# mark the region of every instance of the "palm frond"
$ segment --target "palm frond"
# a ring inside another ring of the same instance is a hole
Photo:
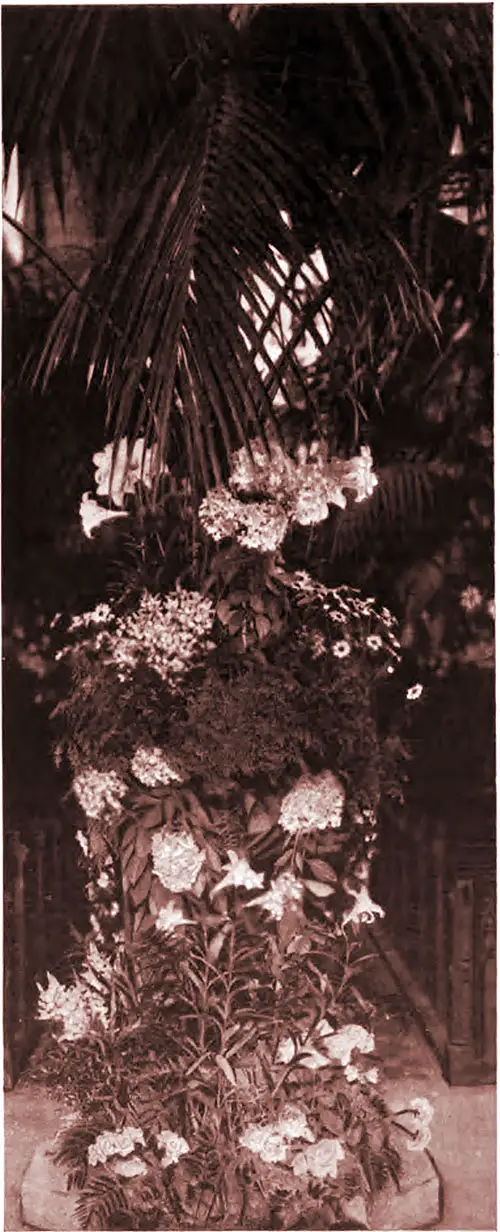
[[[399,530],[402,536],[408,532],[409,525],[420,525],[434,512],[440,491],[458,481],[456,475],[449,469],[438,463],[428,462],[398,462],[377,470],[378,485],[369,500],[351,506],[338,514],[330,544],[330,560],[337,562],[347,557],[351,557],[373,542],[374,534],[383,535],[391,525]]]

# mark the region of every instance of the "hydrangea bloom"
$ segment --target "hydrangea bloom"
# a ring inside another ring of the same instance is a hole
[[[252,900],[249,905],[254,906],[258,905],[269,912],[274,919],[281,920],[286,910],[301,902],[303,897],[303,884],[290,873],[283,873],[271,882],[269,890],[257,898]]]
[[[130,450],[129,443],[126,437],[122,437],[114,451],[114,467],[113,463],[113,442],[109,443],[104,450],[96,453],[93,457],[97,495],[108,497],[117,507],[123,507],[125,494],[132,493],[139,482],[150,488],[156,475],[164,473],[167,468],[160,463],[157,447],[146,448],[145,438],[139,438]]]
[[[106,625],[113,619],[113,611],[109,604],[104,602],[97,605],[95,609],[82,613],[73,616],[69,626],[70,631],[75,631],[82,628],[92,628],[93,626]]]
[[[339,1162],[345,1158],[345,1153],[340,1141],[335,1138],[325,1138],[299,1152],[293,1162],[293,1170],[296,1176],[311,1175],[318,1179],[329,1177],[335,1180]]]
[[[191,890],[196,881],[201,868],[205,860],[205,853],[199,849],[189,834],[180,834],[171,833],[167,828],[153,835],[152,844],[153,869],[164,887],[174,893],[180,893]]]
[[[156,921],[156,926],[157,930],[167,935],[175,931],[176,928],[194,923],[182,915],[182,910],[170,902],[168,905],[160,909]]]
[[[280,826],[289,833],[320,831],[330,828],[337,828],[341,826],[346,793],[339,779],[328,770],[317,776],[303,775],[283,800],[279,820]]]
[[[228,850],[228,862],[221,871],[225,874],[219,883],[214,887],[212,893],[215,894],[229,886],[242,887],[250,890],[263,887],[264,881],[264,874],[253,870],[247,860],[243,857],[239,857],[235,851]]]
[[[182,1137],[168,1130],[163,1130],[158,1134],[156,1139],[158,1147],[163,1151],[162,1166],[167,1167],[178,1162],[183,1155],[189,1153],[190,1149],[186,1140]]]
[[[206,644],[214,620],[214,604],[197,591],[191,592],[180,588],[164,596],[144,592],[137,610],[117,620],[116,632],[111,642],[111,656],[123,673],[133,670],[141,659],[145,659],[149,667],[173,688]]]
[[[133,1157],[129,1159],[117,1159],[113,1165],[113,1170],[116,1174],[126,1178],[132,1178],[147,1174],[148,1168],[145,1162],[137,1157]]]
[[[359,891],[346,888],[348,893],[355,899],[354,905],[350,910],[343,913],[342,926],[344,928],[350,923],[356,926],[362,923],[372,923],[377,915],[384,919],[385,913],[383,908],[372,900],[367,887],[363,886]]]
[[[162,749],[156,746],[152,747],[141,746],[136,749],[131,763],[131,769],[135,777],[146,786],[153,787],[181,781],[181,776],[169,762]]]
[[[126,1127],[119,1131],[103,1131],[88,1148],[88,1162],[90,1166],[96,1166],[100,1163],[104,1163],[115,1155],[125,1157],[132,1155],[135,1151],[136,1145],[145,1145],[144,1135],[141,1129],[133,1127]]]
[[[274,552],[281,544],[286,534],[288,523],[288,514],[276,503],[271,501],[243,503],[224,487],[219,487],[208,493],[200,505],[199,512],[200,523],[208,534],[217,542],[225,538],[236,538],[241,545],[247,548],[264,552]]]
[[[47,988],[43,989],[41,984],[37,984],[39,996],[38,1005],[38,1017],[42,1020],[55,1022],[63,1027],[60,1037],[61,1040],[73,1041],[80,1039],[87,1034],[96,1020],[106,1027],[108,1023],[108,1010],[101,988],[91,988],[79,978],[70,988],[63,985],[49,972],[47,976]]]
[[[115,771],[99,771],[93,768],[89,768],[78,775],[73,782],[73,790],[82,809],[91,820],[108,820],[120,811],[127,787]]]

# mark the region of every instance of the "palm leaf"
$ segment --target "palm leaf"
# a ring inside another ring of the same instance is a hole
[[[377,470],[378,485],[369,500],[351,506],[338,514],[330,544],[330,561],[339,561],[346,557],[351,557],[373,541],[374,534],[383,534],[386,527],[395,526],[406,534],[409,524],[422,524],[435,509],[440,489],[458,481],[452,471],[438,463],[426,462],[399,462]]]

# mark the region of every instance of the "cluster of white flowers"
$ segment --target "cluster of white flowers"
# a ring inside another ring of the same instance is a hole
[[[199,849],[190,834],[174,833],[165,828],[153,835],[152,846],[153,871],[164,887],[174,893],[180,893],[191,890],[195,884],[205,859],[205,853]]]
[[[337,1175],[338,1163],[345,1158],[345,1153],[339,1138],[325,1138],[297,1153],[293,1163],[293,1170],[295,1175],[300,1176],[310,1175],[318,1179],[329,1177],[335,1179]]]
[[[73,616],[68,629],[72,632],[83,628],[87,629],[96,626],[108,624],[114,618],[114,614],[110,604],[103,602],[97,605],[95,609],[79,614]]]
[[[282,873],[276,879],[272,880],[269,888],[264,894],[250,901],[249,906],[260,906],[268,912],[276,920],[282,920],[285,911],[301,903],[303,896],[303,885],[292,873]]]
[[[285,1037],[279,1044],[276,1057],[277,1064],[291,1064],[295,1059],[300,1066],[314,1070],[322,1068],[334,1062],[341,1064],[344,1068],[351,1065],[351,1054],[355,1049],[365,1054],[373,1051],[375,1046],[374,1036],[359,1024],[349,1024],[336,1031],[326,1019],[321,1019],[311,1034],[304,1032],[296,1042],[290,1037]]]
[[[308,1126],[306,1116],[300,1109],[293,1106],[287,1106],[284,1111],[282,1116],[278,1121],[264,1125],[250,1124],[240,1138],[240,1144],[261,1158],[265,1163],[287,1163],[289,1156],[289,1143],[300,1139],[314,1144],[314,1135]]]
[[[96,1020],[106,1027],[109,1019],[107,1002],[102,987],[94,977],[94,987],[90,987],[92,973],[87,969],[84,974],[89,978],[89,984],[79,977],[71,987],[63,986],[52,973],[47,973],[47,989],[43,988],[41,984],[37,984],[39,996],[38,1005],[38,1016],[40,1020],[54,1022],[63,1026],[60,1040],[75,1041],[86,1035]]]
[[[89,819],[105,821],[119,813],[122,806],[122,802],[127,790],[126,784],[121,780],[115,771],[98,771],[92,767],[80,773],[74,780],[72,788],[81,807]]]
[[[280,826],[290,834],[302,832],[318,831],[341,827],[345,798],[345,791],[339,779],[327,770],[317,776],[303,775],[283,799],[279,819]]]
[[[152,787],[167,785],[172,782],[182,782],[181,776],[166,758],[162,749],[156,746],[141,746],[136,749],[131,762],[131,770],[135,777],[145,786]]]
[[[200,505],[199,512],[200,522],[206,532],[216,541],[228,538],[235,538],[244,548],[264,552],[274,552],[279,548],[285,537],[288,525],[288,516],[281,506],[270,501],[244,503],[236,498],[227,488],[221,486],[208,493]]]
[[[351,459],[329,458],[326,446],[317,441],[308,449],[299,446],[296,459],[290,458],[277,440],[272,440],[267,451],[261,442],[253,444],[251,459],[245,447],[233,456],[230,486],[233,490],[247,494],[259,493],[279,502],[288,513],[291,520],[307,526],[325,520],[332,504],[345,508],[346,504],[344,489],[354,491],[357,502],[367,499],[373,492],[378,482],[373,472],[373,461],[369,447],[363,445],[359,455]]]
[[[343,912],[342,923],[343,930],[349,923],[357,927],[363,923],[373,923],[376,917],[384,918],[385,912],[383,908],[371,899],[367,886],[363,886],[360,890],[349,888],[346,884],[345,888],[348,894],[355,900],[351,910]]]
[[[241,857],[234,851],[228,849],[228,863],[221,868],[224,875],[214,888],[212,892],[213,896],[227,887],[244,888],[250,890],[263,887],[265,874],[256,872],[250,865],[245,857]]]
[[[190,592],[179,587],[165,596],[153,595],[147,591],[142,595],[138,610],[118,619],[115,632],[110,642],[111,658],[118,665],[119,673],[124,678],[142,658],[165,681],[173,688],[203,648],[208,648],[207,640],[214,621],[214,606],[211,600],[196,591]]]
[[[159,910],[156,920],[156,929],[165,935],[173,933],[179,927],[194,923],[182,915],[182,910],[173,903],[170,903]]]
[[[134,1154],[137,1145],[145,1145],[144,1135],[141,1129],[133,1127],[126,1127],[119,1131],[103,1131],[88,1148],[88,1162],[90,1166],[96,1166],[102,1163],[106,1163],[108,1159],[114,1156],[126,1157]]]
[[[182,1137],[168,1130],[163,1130],[157,1136],[157,1142],[158,1146],[164,1153],[162,1159],[162,1166],[165,1167],[178,1163],[181,1157],[190,1151],[187,1141]]]
[[[357,501],[367,499],[378,482],[372,470],[372,459],[369,447],[363,447],[359,456],[348,460],[327,458],[317,442],[305,458],[291,459],[277,441],[271,441],[268,452],[262,443],[253,445],[252,458],[244,447],[233,456],[233,466],[228,488],[220,486],[208,494],[201,503],[199,511],[200,523],[208,534],[217,541],[226,538],[236,538],[243,546],[264,552],[275,552],[283,541],[290,523],[308,526],[320,523],[329,516],[329,505],[346,506],[345,488],[354,490]],[[260,500],[243,501],[237,498],[241,495],[258,496]]]

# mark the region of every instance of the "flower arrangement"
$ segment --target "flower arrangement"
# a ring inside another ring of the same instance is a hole
[[[213,550],[205,576],[168,591],[104,603],[71,619],[60,654],[72,675],[68,695],[56,710],[63,729],[57,756],[66,755],[87,828],[76,835],[88,876],[90,929],[80,969],[68,988],[49,974],[47,988],[39,987],[39,1015],[52,1026],[36,1063],[40,1074],[74,1096],[80,1119],[61,1135],[57,1150],[77,1187],[82,1226],[191,1227],[340,1226],[356,1198],[368,1215],[373,1195],[401,1166],[393,1140],[394,1118],[378,1094],[373,1012],[358,982],[361,926],[384,912],[369,893],[369,871],[376,848],[376,815],[381,792],[397,788],[394,740],[384,741],[377,718],[377,692],[400,658],[392,614],[348,587],[328,588],[305,573],[290,573],[272,542],[254,531],[262,523],[241,520],[229,550]],[[271,504],[295,483],[293,466],[276,454],[276,472],[261,458],[258,485]],[[233,486],[249,489],[242,455],[235,463]],[[199,516],[218,543],[218,514],[211,522],[205,510]]]

